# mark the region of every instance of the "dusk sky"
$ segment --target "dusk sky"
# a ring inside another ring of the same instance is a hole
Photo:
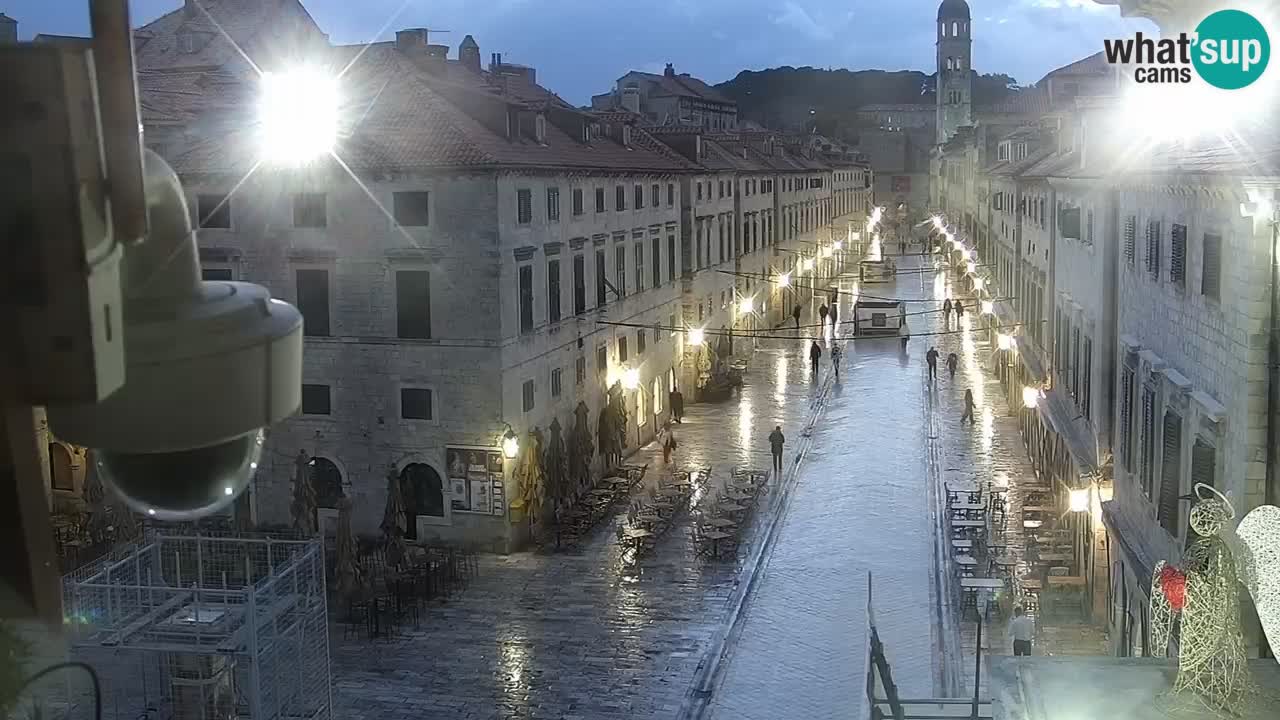
[[[790,65],[858,69],[916,69],[932,73],[937,0],[651,0],[642,3],[601,0],[304,0],[304,5],[335,43],[351,43],[392,38],[396,29],[422,26],[451,31],[432,39],[455,48],[465,34],[474,34],[486,63],[491,52],[501,52],[508,61],[535,66],[540,82],[573,102],[586,104],[591,94],[607,91],[618,76],[631,69],[660,72],[666,62],[714,84],[731,78],[741,70]],[[1051,69],[1101,50],[1103,38],[1130,35],[1136,30],[1155,31],[1148,22],[1120,18],[1118,9],[1088,0],[971,0],[974,36],[974,68],[983,73],[1005,72],[1024,84],[1033,83]],[[16,19],[24,40],[37,33],[88,34],[87,0],[0,0],[0,11]],[[133,18],[138,25],[179,6],[182,0],[132,0]]]

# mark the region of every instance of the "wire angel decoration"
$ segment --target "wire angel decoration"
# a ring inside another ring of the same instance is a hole
[[[1186,549],[1180,568],[1161,561],[1155,566],[1152,580],[1151,615],[1155,648],[1166,648],[1176,629],[1178,640],[1178,672],[1172,694],[1190,695],[1221,716],[1240,716],[1248,701],[1257,692],[1249,673],[1239,613],[1239,586],[1243,581],[1256,602],[1268,637],[1275,635],[1280,560],[1280,508],[1261,506],[1249,514],[1234,533],[1229,525],[1236,513],[1229,499],[1211,486],[1197,483],[1193,492],[1197,500],[1190,513],[1190,528],[1200,537]]]

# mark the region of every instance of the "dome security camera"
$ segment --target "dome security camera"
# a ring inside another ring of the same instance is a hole
[[[196,242],[182,188],[175,174],[159,156],[149,151],[145,157],[145,187],[150,231],[145,242],[127,249],[123,271],[125,384],[98,404],[48,406],[48,420],[58,437],[93,449],[99,475],[136,511],[157,519],[188,520],[225,508],[247,487],[259,464],[265,428],[295,413],[301,405],[302,316],[296,308],[272,297],[264,287],[247,283],[201,281]]]

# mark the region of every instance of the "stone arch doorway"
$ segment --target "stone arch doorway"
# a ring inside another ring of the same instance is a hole
[[[340,501],[344,496],[342,472],[334,462],[326,458],[317,456],[309,461],[311,482],[316,504],[316,527],[325,532],[325,525],[336,521],[336,512]]]
[[[436,518],[443,518],[445,514],[444,487],[442,479],[436,470],[429,465],[422,463],[411,463],[403,468],[400,474],[401,490],[406,514],[406,539],[417,539],[417,517],[421,515]]]
[[[52,489],[71,492],[75,491],[74,473],[71,453],[66,446],[58,442],[49,443],[48,449],[50,464],[50,481]]]

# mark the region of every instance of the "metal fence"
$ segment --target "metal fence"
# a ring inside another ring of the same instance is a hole
[[[331,701],[323,547],[318,540],[245,535],[182,534],[152,528],[137,542],[120,548],[64,577],[63,591],[71,658],[91,663],[102,679],[104,717],[194,720],[330,718]],[[87,688],[65,687],[44,693],[46,707],[68,718],[92,717],[93,707]]]

